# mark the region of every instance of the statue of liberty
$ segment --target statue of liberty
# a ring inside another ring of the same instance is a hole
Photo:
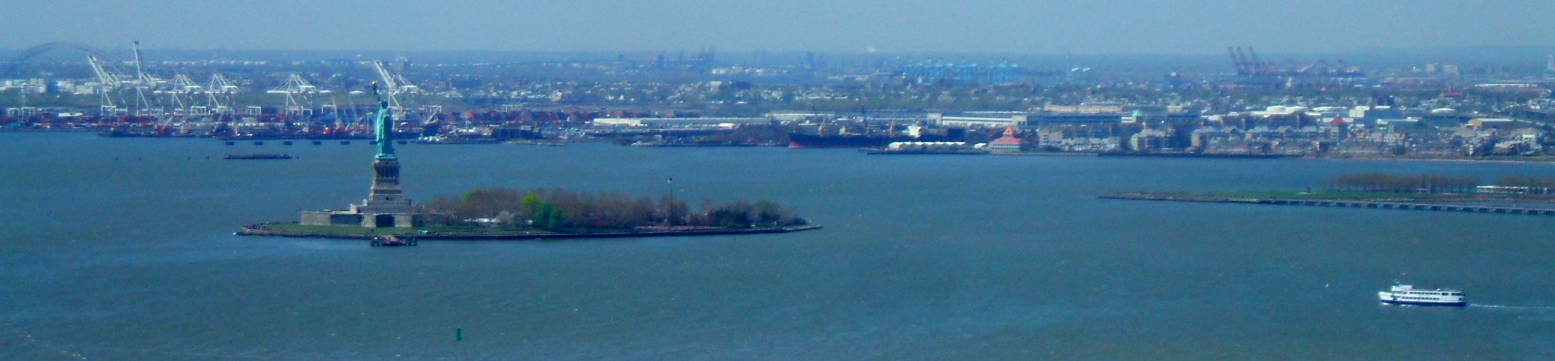
[[[371,164],[372,170],[372,181],[367,198],[357,204],[351,204],[349,210],[304,211],[301,224],[308,225],[354,225],[370,228],[401,228],[420,227],[423,223],[423,218],[409,198],[405,198],[399,183],[400,166],[393,148],[392,129],[392,119],[388,102],[379,96],[377,82],[372,84],[373,95],[378,101],[378,108],[374,122],[374,127],[377,152]]]
[[[396,159],[392,144],[392,119],[388,102],[379,96],[377,82],[373,82],[371,86],[374,96],[378,103],[378,108],[374,122],[377,151],[375,159]]]

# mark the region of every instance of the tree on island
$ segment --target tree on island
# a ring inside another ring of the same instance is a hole
[[[1473,192],[1479,181],[1471,177],[1460,177],[1424,174],[1418,175],[1402,175],[1379,173],[1362,173],[1337,176],[1323,181],[1323,184],[1332,190],[1341,191],[1406,193],[1456,193]]]
[[[566,217],[554,204],[546,203],[542,201],[535,209],[532,223],[534,227],[547,230],[559,230],[564,228],[568,225]]]
[[[472,190],[458,197],[442,196],[434,198],[423,206],[427,212],[439,215],[437,223],[453,226],[492,226],[518,229],[529,228],[551,231],[594,230],[628,230],[640,227],[658,227],[681,226],[739,229],[782,227],[807,224],[805,220],[796,216],[793,212],[771,201],[735,202],[720,205],[705,201],[700,212],[691,212],[685,203],[664,197],[657,204],[644,197],[633,197],[617,194],[593,194],[557,189],[540,189],[525,191],[499,187]]]

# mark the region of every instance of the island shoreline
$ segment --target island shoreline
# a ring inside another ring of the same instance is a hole
[[[799,226],[747,229],[686,230],[680,231],[622,232],[582,233],[543,233],[537,234],[523,233],[501,234],[394,234],[398,237],[417,240],[452,241],[508,241],[629,238],[642,238],[727,235],[767,234],[790,233],[821,229],[821,225],[803,225]],[[342,239],[370,240],[374,237],[388,234],[366,233],[353,235],[321,233],[280,231],[264,228],[265,224],[257,224],[243,226],[235,235],[248,236],[296,238]]]

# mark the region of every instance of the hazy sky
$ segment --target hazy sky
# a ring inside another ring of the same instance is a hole
[[[1240,0],[1169,1],[1039,1],[952,0],[948,1],[744,0],[704,1],[679,0],[437,1],[228,1],[0,0],[0,48],[23,48],[49,41],[77,42],[105,48],[123,48],[137,38],[148,48],[219,49],[362,49],[389,50],[638,51],[689,50],[711,46],[723,51],[916,51],[983,51],[1052,54],[1222,53],[1227,45],[1252,45],[1264,52],[1339,52],[1370,48],[1409,48],[1475,46],[1548,46],[1555,43],[1555,0],[1274,1]]]

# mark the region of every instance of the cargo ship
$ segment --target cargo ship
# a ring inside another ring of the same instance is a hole
[[[869,155],[926,155],[930,154],[939,155],[947,154],[954,155],[983,155],[990,154],[985,143],[972,144],[965,142],[892,142],[885,148],[866,148],[860,149]]]
[[[871,135],[856,134],[842,135],[821,135],[798,133],[789,133],[789,148],[796,148],[846,147],[851,148],[877,148],[884,147],[893,142],[913,141],[918,139],[905,136]]]
[[[1136,152],[1114,151],[1097,153],[1098,156],[1115,157],[1155,157],[1178,158],[1221,158],[1244,159],[1275,159],[1293,157],[1289,155],[1269,153],[1200,153],[1178,152]]]
[[[965,130],[929,127],[918,125],[907,125],[872,123],[866,121],[852,124],[829,123],[825,124],[797,124],[787,135],[789,148],[814,148],[837,147],[860,148],[884,148],[895,142],[935,142],[951,140],[953,138],[962,138],[965,134]]]
[[[837,147],[860,148],[883,148],[894,142],[928,142],[945,141],[952,137],[940,134],[920,132],[916,134],[881,131],[876,132],[827,134],[818,132],[814,133],[796,131],[788,133],[789,148],[816,148]]]

